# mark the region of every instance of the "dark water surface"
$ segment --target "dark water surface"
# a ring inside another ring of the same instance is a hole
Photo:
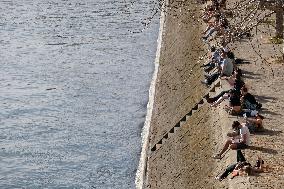
[[[140,153],[140,133],[145,117],[148,98],[148,90],[154,67],[154,61],[158,31],[158,16],[156,16],[148,29],[141,33],[130,33],[143,29],[142,21],[153,14],[152,9],[156,7],[155,1],[147,0],[136,1],[118,0],[7,0],[0,0],[0,162],[0,188],[26,188],[30,189],[45,188],[113,188],[122,189],[135,188],[134,181]]]

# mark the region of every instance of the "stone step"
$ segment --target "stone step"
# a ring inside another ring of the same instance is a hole
[[[186,121],[186,116],[185,116],[179,121],[181,122],[182,121]]]
[[[189,113],[188,113],[182,118],[181,119],[169,132],[165,135],[164,136],[159,142],[152,147],[151,151],[155,151],[159,149],[163,144],[167,142],[167,140],[171,137],[173,137],[178,130],[188,121],[194,112],[198,111],[198,109],[202,107],[205,103],[206,99],[203,99],[208,96],[209,96],[209,93],[207,93],[192,109]]]
[[[209,92],[207,94],[203,96],[203,99],[209,98],[210,97]]]
[[[177,132],[180,128],[181,127],[176,127],[175,125],[174,130],[174,132]]]
[[[188,117],[192,116],[192,109],[190,112],[185,115]]]
[[[198,104],[197,104],[191,109],[194,110],[198,110]]]
[[[219,79],[215,81],[214,86],[217,87],[222,87],[221,82],[221,80]]]
[[[215,86],[213,87],[209,90],[209,93],[213,93],[217,91],[215,91]]]
[[[201,100],[198,104],[198,109],[202,107],[204,104],[204,100],[202,98]]]
[[[182,127],[186,122],[187,121],[180,121],[180,127]]]
[[[191,115],[189,116],[190,115],[186,115],[186,120],[188,121],[190,119]]]
[[[155,147],[156,145],[156,150],[155,151],[159,149],[162,145],[163,144],[156,144]]]
[[[162,144],[164,144],[168,139],[168,133],[167,135],[166,133],[167,137],[163,136],[165,137],[162,139]]]

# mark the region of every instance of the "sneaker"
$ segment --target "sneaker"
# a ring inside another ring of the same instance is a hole
[[[207,80],[205,80],[200,82],[203,84],[208,85],[208,84]]]
[[[220,181],[224,180],[219,176],[216,176],[215,179],[219,181]]]
[[[210,76],[210,74],[206,73],[205,72],[204,76],[207,80]]]
[[[221,155],[219,154],[217,154],[212,157],[215,159],[221,159]]]
[[[219,105],[213,102],[210,106],[211,107],[215,108],[216,107]]]
[[[206,37],[202,37],[202,40],[205,42],[207,42],[207,38]]]

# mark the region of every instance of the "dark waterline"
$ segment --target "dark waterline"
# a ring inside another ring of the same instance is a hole
[[[153,15],[152,9],[156,7],[155,1],[148,0],[136,1],[114,0],[55,0],[51,1],[39,0],[0,1],[0,101],[1,105],[0,112],[0,188],[27,188],[31,189],[44,188],[112,188],[122,189],[135,188],[134,181],[140,153],[140,134],[145,118],[149,87],[154,67],[153,63],[155,58],[156,42],[158,34],[158,14],[153,20],[149,28],[140,33],[135,33],[143,29],[142,20]]]

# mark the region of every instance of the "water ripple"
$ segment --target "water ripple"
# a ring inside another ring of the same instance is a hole
[[[154,18],[152,26],[147,30],[133,34],[133,32],[144,30],[140,22],[152,15],[152,9],[156,6],[155,1],[149,0],[136,1],[114,0],[103,0],[99,1],[87,0],[78,1],[74,0],[55,0],[45,1],[41,0],[11,1],[0,1],[0,62],[1,66],[0,73],[0,156],[1,160],[0,187],[5,189],[26,188],[32,189],[47,188],[114,188],[122,189],[134,188],[134,179],[140,151],[140,137],[141,125],[145,117],[148,89],[152,74],[158,28],[158,18]]]

